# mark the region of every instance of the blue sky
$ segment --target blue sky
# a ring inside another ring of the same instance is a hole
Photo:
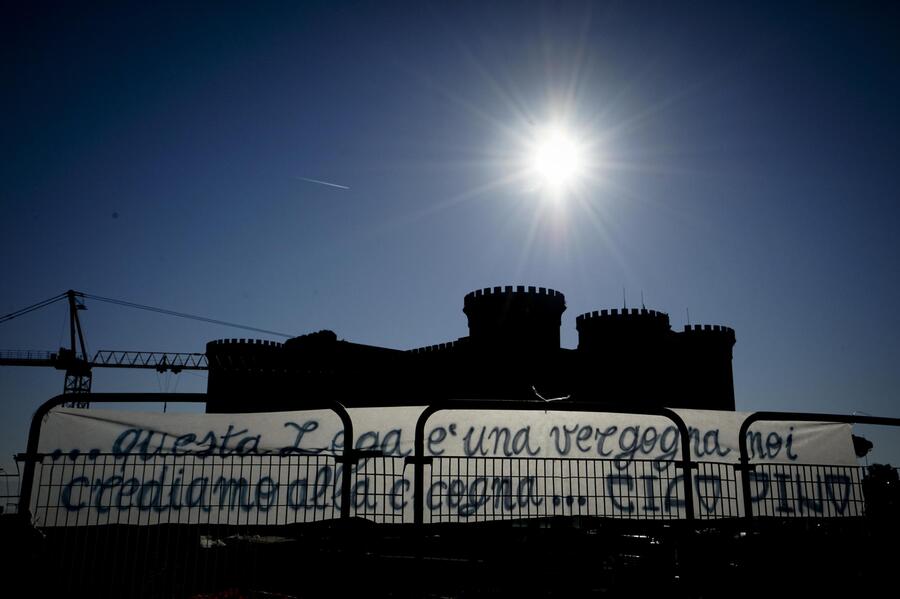
[[[120,3],[58,6],[37,2],[14,7],[3,19],[0,197],[3,209],[0,314],[71,289],[297,334],[327,328],[352,341],[409,349],[466,335],[462,296],[471,289],[498,284],[533,284],[560,289],[568,298],[562,333],[564,347],[576,346],[575,315],[627,302],[667,311],[676,330],[690,320],[735,327],[734,373],[737,408],[898,415],[900,299],[898,224],[900,220],[900,11],[890,3],[748,3],[334,2],[225,4]],[[595,149],[599,165],[573,198],[554,207],[513,177],[523,140],[536,125],[562,118]],[[202,351],[207,340],[251,334],[94,304],[83,315],[90,349]],[[28,418],[41,401],[62,390],[62,373],[43,369],[0,369],[1,453],[23,450]],[[61,304],[1,326],[2,349],[56,349],[65,339]],[[96,371],[94,391],[203,391],[203,376]],[[899,445],[871,432],[886,459],[900,462]],[[350,189],[318,185],[301,178],[330,181]]]

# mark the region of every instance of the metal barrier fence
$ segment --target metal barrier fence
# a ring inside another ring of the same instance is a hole
[[[18,511],[34,525],[17,533],[16,544],[21,567],[32,569],[39,565],[47,575],[32,581],[30,589],[40,596],[141,597],[206,597],[223,589],[289,587],[297,564],[286,563],[281,547],[290,546],[292,560],[312,550],[301,543],[297,526],[312,530],[327,522],[351,518],[353,505],[340,499],[355,496],[354,476],[343,476],[344,466],[350,464],[352,472],[364,455],[348,444],[336,455],[292,453],[281,455],[183,455],[140,453],[121,455],[96,451],[42,454],[38,451],[41,425],[50,410],[71,398],[61,395],[43,404],[33,418],[26,453]],[[206,396],[187,394],[90,394],[89,402],[203,402]],[[325,401],[319,407],[331,409],[340,419],[344,436],[353,438],[352,420],[339,402]],[[295,481],[279,494],[275,480]]]
[[[343,519],[350,516],[350,501],[338,501],[351,496],[351,477],[340,476],[347,463],[353,468],[363,454],[348,444],[335,456],[288,453],[284,455],[160,455],[135,453],[125,456],[99,453],[43,454],[38,451],[42,423],[51,410],[69,400],[69,395],[59,395],[41,405],[32,417],[27,453],[19,458],[25,462],[19,505],[19,512],[31,515],[34,508],[41,507],[49,519],[44,525],[57,522],[57,511],[81,513],[81,508],[94,506],[97,514],[110,514],[108,501],[118,501],[116,513],[174,512],[177,517],[184,502],[198,501],[194,507],[209,513],[217,500],[219,510],[245,507],[249,501],[270,502],[281,519],[278,524],[288,523],[287,511],[292,507],[301,521],[306,521],[307,507],[312,506],[316,515],[330,493],[330,508]],[[130,394],[86,394],[86,400],[95,403],[202,403],[206,396],[202,394]],[[276,505],[280,495],[273,493],[268,482],[275,479],[265,473],[292,467],[298,471],[306,471],[308,476],[293,478],[298,484],[286,490],[284,505]],[[307,409],[326,408],[340,417],[343,437],[353,439],[353,423],[346,409],[338,401],[326,400]],[[203,489],[183,488],[185,481],[201,479],[206,468],[216,473],[216,481],[206,481]],[[159,468],[169,472],[170,478],[163,477],[148,490],[145,476],[148,471],[154,476]],[[32,497],[35,480],[45,494]],[[191,473],[198,469],[200,476],[184,476],[185,468]],[[168,497],[168,510],[158,509]],[[62,487],[63,473],[67,473],[67,484]],[[135,516],[129,515],[126,524],[139,523],[131,520]],[[263,511],[267,516],[271,509],[268,505]],[[75,525],[85,522],[76,519]],[[255,492],[255,500],[248,496]]]
[[[43,405],[33,420],[19,505],[20,514],[29,514],[41,536],[39,558],[52,575],[41,581],[43,594],[207,598],[212,591],[233,588],[293,589],[297,596],[324,594],[327,580],[318,576],[308,589],[297,578],[297,564],[307,560],[323,570],[333,558],[346,565],[361,556],[398,554],[398,559],[415,559],[423,550],[417,543],[395,546],[392,533],[383,533],[366,544],[367,534],[342,525],[356,523],[443,525],[468,522],[475,539],[490,539],[478,523],[574,518],[626,523],[630,526],[668,526],[674,521],[754,522],[899,515],[897,469],[882,471],[849,466],[749,463],[746,441],[749,425],[760,420],[842,421],[839,416],[765,413],[749,417],[740,431],[741,463],[691,461],[688,427],[675,412],[593,404],[524,404],[516,402],[445,402],[427,408],[418,419],[412,455],[354,449],[346,442],[338,454],[178,455],[90,453],[42,454],[37,451],[41,423],[52,407],[69,398],[60,396]],[[441,411],[503,409],[647,414],[670,419],[679,431],[678,453],[669,460],[628,460],[627,464],[599,458],[425,455],[425,430],[431,417]],[[90,402],[202,401],[203,395],[93,395]],[[340,417],[345,438],[353,439],[353,420],[338,402],[322,402]],[[865,417],[859,422],[897,426],[900,420]],[[652,528],[648,538],[662,538],[666,529]]]
[[[691,461],[689,428],[675,411],[603,404],[488,401],[447,401],[427,407],[417,419],[413,455],[356,449],[346,443],[339,454],[240,455],[117,455],[94,452],[84,455],[42,455],[37,452],[41,422],[48,412],[69,397],[59,396],[42,405],[33,419],[19,503],[22,514],[36,509],[43,518],[39,526],[98,524],[144,524],[156,513],[154,524],[198,523],[197,509],[206,515],[206,524],[282,525],[357,517],[380,523],[471,522],[566,516],[636,519],[689,519],[858,516],[866,513],[864,482],[870,479],[862,469],[848,466],[750,463],[747,442],[749,427],[757,421],[808,421],[900,425],[900,419],[822,414],[756,413],[745,419],[739,434],[740,464]],[[425,455],[425,428],[435,413],[451,411],[503,410],[640,414],[667,418],[677,427],[679,456],[668,459],[618,461],[590,458],[453,455]],[[201,394],[91,394],[91,402],[199,402],[206,397]],[[353,438],[352,419],[337,401],[321,403],[340,417],[345,438]],[[150,490],[134,485],[149,478],[156,482]],[[212,515],[228,512],[228,520],[220,522]],[[42,494],[33,500],[31,493],[36,487]],[[278,480],[292,482],[277,490]],[[203,489],[187,482],[202,480]]]
[[[17,512],[20,493],[20,476],[18,469],[18,464],[16,464],[18,471],[14,473],[6,472],[4,468],[0,468],[0,514],[13,514]]]
[[[35,512],[43,517],[35,523],[44,537],[41,563],[52,575],[41,582],[43,595],[81,595],[71,589],[90,590],[83,594],[95,597],[193,597],[212,589],[233,588],[265,588],[277,573],[270,571],[269,553],[283,544],[296,545],[295,525],[309,526],[341,518],[339,478],[318,476],[322,472],[337,472],[340,467],[332,456],[311,455],[220,457],[129,455],[97,454],[72,458],[42,456],[36,474]],[[280,495],[273,492],[273,477],[278,476],[309,482]],[[208,481],[201,486],[182,484],[182,480]],[[284,572],[290,571],[289,564],[280,564]]]
[[[117,525],[287,526],[353,518],[388,524],[415,522],[408,467],[401,456],[366,455],[350,471],[349,506],[342,501],[343,467],[332,455],[205,456],[95,453],[90,455],[38,457],[31,507],[33,524],[41,528]],[[628,520],[688,520],[685,478],[671,462],[632,459],[625,466],[608,459],[462,457],[437,456],[424,469],[423,524],[502,521],[571,516]],[[752,518],[825,518],[866,516],[896,508],[900,484],[896,468],[872,472],[872,468],[826,465],[757,464],[748,475]],[[696,521],[743,517],[740,468],[736,464],[700,462],[691,478]]]
[[[400,456],[385,456],[379,451],[358,450],[356,454],[357,462],[351,467],[350,502],[350,517],[362,519],[381,524],[396,524],[412,522],[411,505],[408,495],[412,485],[406,476],[407,470],[404,458]]]
[[[483,458],[441,456],[433,458],[426,475],[425,508],[424,523],[471,522],[576,516],[629,519],[684,519],[683,478],[672,465],[649,460],[633,460],[624,470],[616,466],[614,460],[561,458]]]
[[[805,516],[820,517],[866,514],[865,501],[862,491],[862,481],[866,480],[865,473],[859,474],[862,469],[846,467],[756,464],[750,462],[748,447],[748,432],[751,425],[759,421],[804,422],[822,422],[900,427],[900,419],[868,416],[782,412],[757,412],[748,416],[741,425],[738,437],[740,456],[739,470],[747,475],[741,477],[744,518],[751,519],[762,516],[793,517]],[[774,484],[778,492],[771,492],[772,500],[766,500]]]
[[[337,519],[341,517],[340,468],[332,455],[298,455],[218,456],[131,454],[125,456],[105,453],[72,456],[41,456],[36,471],[37,494],[31,501],[36,525],[42,527],[67,527],[91,525],[139,525],[198,524],[206,526],[277,526]],[[278,492],[278,480],[300,481]]]
[[[698,499],[697,519],[708,520],[738,517],[740,510],[740,490],[737,473],[733,464],[709,462],[701,462],[696,464],[697,470],[695,477],[695,493]]]
[[[866,479],[864,469],[860,467],[780,464],[757,464],[747,475],[750,490],[750,518],[768,517],[787,518],[795,517],[816,518],[863,516],[866,512],[862,482]]]
[[[577,412],[598,412],[618,414],[638,414],[663,417],[671,421],[679,432],[680,460],[665,461],[663,479],[681,483],[667,486],[667,495],[680,492],[684,497],[676,498],[680,509],[675,513],[693,521],[695,511],[688,427],[678,414],[666,408],[647,408],[583,402],[575,403],[556,403],[549,407],[546,403],[499,401],[456,401],[450,400],[431,405],[422,412],[416,423],[414,455],[406,458],[414,467],[414,522],[425,523],[426,499],[432,522],[467,521],[481,511],[485,518],[489,515],[500,518],[528,518],[567,515],[573,511],[602,517],[614,515],[616,509],[634,517],[633,503],[622,503],[611,493],[605,494],[603,489],[624,485],[628,494],[634,489],[634,474],[613,471],[611,460],[502,458],[498,465],[498,458],[462,456],[425,456],[425,428],[430,418],[438,412],[455,410],[468,411],[503,410]],[[679,476],[674,475],[674,469],[682,469]],[[651,489],[659,480],[651,481]],[[426,477],[426,466],[431,469]]]

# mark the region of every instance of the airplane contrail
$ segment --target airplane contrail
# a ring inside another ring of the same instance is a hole
[[[297,179],[308,182],[328,186],[348,190],[350,189],[350,187],[330,182],[303,177],[294,177]]]

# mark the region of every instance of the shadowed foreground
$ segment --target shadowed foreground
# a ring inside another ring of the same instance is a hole
[[[2,527],[6,548],[16,548],[7,559],[16,572],[35,571],[31,591],[38,596],[111,597],[312,597],[337,596],[392,597],[566,597],[574,595],[695,597],[736,596],[760,597],[787,592],[820,593],[831,597],[842,591],[857,593],[889,585],[893,575],[892,545],[899,529],[897,520],[860,518],[825,520],[723,520],[711,523],[617,521],[566,518],[521,522],[427,525],[376,525],[360,520],[285,527],[226,529],[180,525],[103,527],[35,530],[13,516],[6,516]]]

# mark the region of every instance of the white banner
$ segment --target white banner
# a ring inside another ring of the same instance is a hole
[[[99,410],[55,409],[44,420],[38,451],[47,455],[36,474],[32,495],[32,512],[40,526],[179,523],[284,524],[339,517],[343,468],[338,460],[346,441],[339,417],[329,410],[239,414],[165,414]],[[680,458],[680,438],[676,425],[664,417],[551,410],[543,411],[451,410],[432,415],[425,429],[425,454],[434,459],[425,469],[425,522],[486,520],[571,515],[654,518],[675,518],[684,516],[683,472],[672,464]],[[761,465],[750,480],[754,504],[769,515],[859,515],[861,498],[849,425],[822,423],[759,423],[747,433],[751,461]],[[363,458],[352,471],[351,514],[379,522],[412,522],[414,468],[403,459],[413,453],[415,424],[424,407],[351,408],[355,449],[378,451],[384,456]],[[689,427],[692,459],[701,464],[693,473],[694,511],[705,517],[731,517],[742,513],[740,477],[731,466],[739,461],[738,434],[746,413],[690,410],[677,410]]]

